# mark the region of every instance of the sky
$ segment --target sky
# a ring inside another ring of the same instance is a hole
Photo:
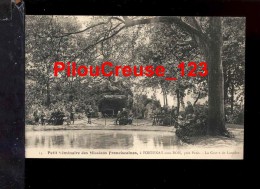
[[[177,98],[171,95],[167,95],[167,98],[168,104],[171,108],[172,105],[177,106]],[[160,90],[157,90],[156,95],[156,97],[160,102],[163,107],[163,96]],[[186,95],[184,98],[184,102],[186,106],[187,101],[190,101],[192,104],[195,100],[190,95]],[[153,93],[152,89],[147,89],[147,94],[148,98],[152,98],[150,97],[154,94]],[[201,104],[206,103],[204,102],[208,99],[206,98],[202,98],[204,99],[199,99],[197,103],[197,104]]]

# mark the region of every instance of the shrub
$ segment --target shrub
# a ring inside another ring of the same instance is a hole
[[[171,118],[168,116],[164,118],[163,121],[163,126],[169,126],[171,123]]]
[[[190,114],[186,115],[185,113],[181,114],[178,118],[178,125],[176,130],[176,134],[179,138],[185,142],[189,142],[189,137],[195,136],[199,136],[206,135],[207,117],[207,111],[208,111],[206,106],[198,105],[200,106],[195,106],[194,109],[195,110],[193,114]]]
[[[226,109],[227,113],[226,119],[227,123],[238,124],[244,124],[244,110],[239,108],[235,107],[232,115],[230,112],[230,109],[228,108]]]
[[[25,125],[35,125],[35,121],[32,119],[29,118],[25,120]]]
[[[34,117],[29,115],[26,115],[25,118],[25,125],[35,125]]]
[[[59,110],[58,110],[54,112],[52,112],[51,117],[51,121],[50,119],[51,124],[58,125],[63,125],[65,114],[65,113]]]

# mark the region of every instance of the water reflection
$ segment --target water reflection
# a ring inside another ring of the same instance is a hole
[[[130,149],[141,148],[146,149],[150,148],[157,149],[176,147],[179,143],[179,141],[173,132],[143,131],[109,131],[95,130],[97,131],[89,130],[69,130],[65,131],[26,131],[26,147],[29,148],[31,147],[36,148],[70,148],[99,149]]]

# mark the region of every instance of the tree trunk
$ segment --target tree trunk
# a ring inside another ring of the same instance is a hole
[[[199,90],[199,93],[196,99],[193,104],[193,106],[195,106],[200,97],[200,93],[201,94]]]
[[[222,55],[222,29],[221,18],[216,17],[210,19],[210,38],[207,51],[208,73],[208,101],[209,107],[208,118],[208,122],[207,135],[222,135],[226,132],[225,125],[224,101],[224,88],[223,71],[221,55]]]
[[[46,88],[47,92],[46,105],[48,108],[50,104],[50,90],[49,81],[48,79]]]
[[[165,92],[165,96],[166,106],[168,106],[167,93],[168,92]]]
[[[179,115],[180,105],[180,97],[179,90],[176,90],[177,100],[177,117]]]
[[[167,106],[166,105],[166,104],[165,91],[163,89],[163,96],[164,106],[163,107]]]
[[[230,70],[227,72],[222,72],[227,74],[224,75],[224,103],[227,104],[228,102],[228,90],[230,83],[230,77],[231,75]]]
[[[233,115],[234,105],[234,85],[231,81],[231,103],[230,101],[231,105],[231,115]]]
[[[181,104],[183,109],[185,109],[184,97],[182,96],[180,96],[180,104]]]

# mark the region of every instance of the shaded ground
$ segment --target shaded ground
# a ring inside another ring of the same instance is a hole
[[[125,129],[129,130],[131,128],[135,129],[140,128],[146,127],[153,128],[151,127],[166,129],[170,131],[174,131],[171,129],[167,129],[165,128],[173,128],[173,126],[153,126],[152,123],[152,119],[134,119],[132,124],[130,125],[115,125],[115,119],[113,118],[106,119],[102,118],[101,119],[95,118],[93,118],[91,124],[88,124],[86,119],[77,120],[72,124],[67,125],[65,122],[63,125],[43,125],[45,126],[39,125],[26,125],[26,130],[32,130],[30,129],[37,130],[54,130],[67,129],[65,130],[74,129],[102,129],[100,128],[107,129],[114,129],[116,128],[122,130],[120,129]],[[227,128],[231,128],[242,129],[245,127],[243,125],[231,124],[226,124]]]
[[[236,145],[241,146],[239,145],[243,146],[244,136],[244,129],[238,128],[229,128],[228,126],[228,130],[234,135],[234,138],[229,138],[221,136],[214,136],[216,137],[209,136],[193,137],[192,140],[192,144],[197,146],[201,146],[216,147],[236,146]]]
[[[89,125],[85,119],[77,120],[72,124],[67,125],[65,122],[63,125],[43,125],[45,126],[39,125],[28,125],[26,126],[26,130],[74,130],[104,130],[136,130],[161,131],[171,131],[171,132],[175,131],[174,127],[172,126],[156,126],[152,125],[152,120],[150,119],[134,119],[133,123],[130,125],[115,125],[115,119],[108,119],[100,118],[102,119],[94,118],[93,117],[91,125],[90,123]],[[245,127],[243,125],[233,124],[226,124],[226,125],[229,130],[242,129]]]
[[[66,125],[68,124],[60,125],[43,125],[45,126],[39,125],[28,125],[26,126],[26,130],[75,130],[79,129],[90,130],[138,130],[161,131],[174,131],[173,126],[171,127],[156,126],[152,126],[152,120],[150,119],[135,119],[131,125],[115,125],[115,119],[106,119],[100,118],[102,119],[93,118],[91,124],[87,124],[87,122],[85,119],[75,121],[74,124]]]

